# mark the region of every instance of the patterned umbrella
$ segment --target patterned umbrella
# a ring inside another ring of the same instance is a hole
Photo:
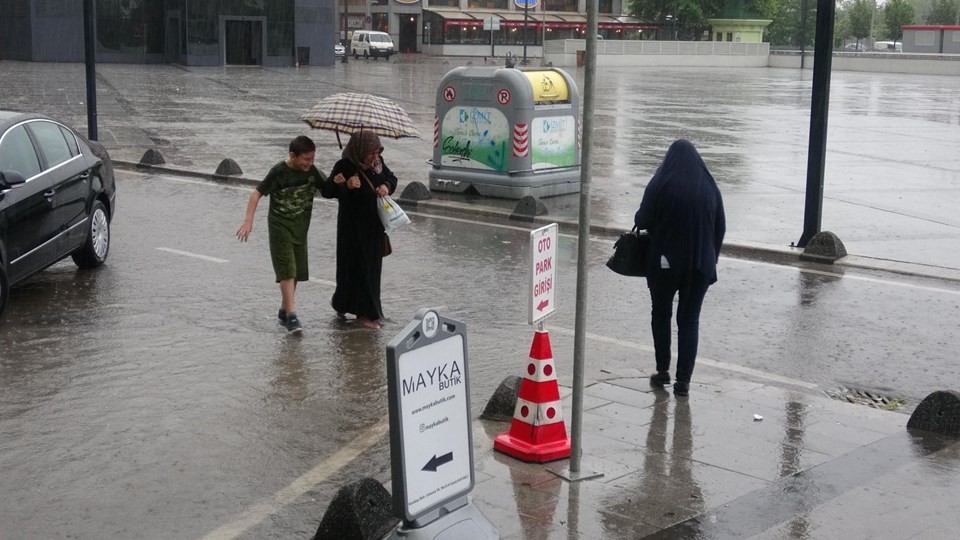
[[[367,94],[349,93],[339,93],[323,99],[300,118],[315,129],[331,130],[340,133],[351,134],[366,130],[372,131],[381,136],[396,138],[421,136],[410,117],[399,105],[388,99]]]

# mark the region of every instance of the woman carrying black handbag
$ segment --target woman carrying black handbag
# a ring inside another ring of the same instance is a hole
[[[671,341],[671,324],[673,299],[679,293],[677,317],[678,331],[678,356],[674,394],[684,396],[688,394],[698,348],[700,311],[708,287],[717,281],[716,267],[725,231],[725,217],[721,195],[715,181],[692,143],[681,139],[671,145],[659,168],[645,189],[640,207],[635,216],[635,227],[649,231],[650,241],[646,261],[646,277],[652,300],[651,328],[654,343],[657,373],[650,377],[651,385],[662,386],[670,383]]]

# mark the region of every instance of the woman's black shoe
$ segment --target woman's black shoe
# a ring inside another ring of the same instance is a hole
[[[651,386],[662,387],[671,383],[671,378],[668,372],[659,372],[649,377]]]
[[[678,381],[674,383],[673,392],[675,396],[689,396],[689,383]]]

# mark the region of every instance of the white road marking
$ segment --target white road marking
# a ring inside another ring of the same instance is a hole
[[[236,538],[300,497],[348,465],[355,459],[372,447],[389,432],[389,420],[384,417],[329,458],[316,466],[273,495],[270,499],[254,505],[238,516],[237,519],[220,527],[204,536],[202,540],[223,540]]]
[[[783,383],[814,390],[819,385],[812,383],[798,380],[769,373],[743,366],[732,364],[698,356],[696,360],[698,364],[709,366],[714,368],[747,375],[774,382]],[[585,337],[592,340],[612,344],[630,349],[640,350],[653,353],[655,349],[651,346],[641,345],[633,342],[587,332]],[[549,329],[558,333],[573,336],[574,330],[557,327],[551,325]],[[674,353],[673,358],[677,358]]]
[[[760,266],[783,269],[794,269],[800,272],[804,273],[855,280],[889,286],[901,287],[930,292],[956,295],[960,295],[960,290],[928,286],[916,284],[857,275],[826,271],[792,266],[760,261],[728,257],[721,257],[726,261],[735,262],[749,265]]]
[[[221,264],[229,262],[228,260],[210,256],[164,247],[156,247],[157,250],[166,252],[178,255],[190,257]]]
[[[960,290],[934,287],[883,279],[797,267],[792,265],[750,260],[725,256],[721,256],[721,259],[745,264],[783,269],[794,269],[800,272],[854,280],[890,286],[902,287],[929,292],[960,295]],[[418,212],[412,209],[411,214],[428,218],[478,225],[508,230],[527,232],[532,230],[528,227],[483,222],[478,219],[466,219],[434,214]],[[250,192],[250,187],[224,185],[208,180],[190,179],[179,177],[163,175],[163,178],[176,182],[244,191]],[[611,242],[610,238],[591,235],[590,240],[596,242]],[[315,203],[331,206],[337,204],[334,200],[316,199]],[[559,236],[570,239],[577,239],[578,235],[567,233],[559,233]],[[158,176],[158,173],[145,173],[137,171],[124,171],[132,174]]]

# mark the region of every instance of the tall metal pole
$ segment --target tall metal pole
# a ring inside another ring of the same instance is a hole
[[[800,61],[800,67],[802,71],[805,67],[806,32],[807,30],[807,0],[801,0],[801,24],[800,47],[801,56]]]
[[[347,6],[348,0],[340,0],[343,5],[343,30],[344,50],[344,54],[341,60],[342,63],[348,63],[348,57],[351,53],[350,48],[350,43],[348,39],[348,17]]]
[[[545,48],[546,26],[546,17],[545,6],[541,1],[541,11],[542,15],[541,28],[541,65],[545,65]]]
[[[529,4],[530,0],[524,0],[524,23],[523,50],[523,54],[522,65],[527,65],[527,60],[528,22],[528,16]]]
[[[84,27],[86,88],[88,139],[98,140],[96,90],[96,13],[94,0],[84,0]]]
[[[574,348],[573,387],[571,430],[571,449],[570,472],[575,474],[581,472],[582,448],[582,424],[584,380],[588,271],[587,261],[588,257],[590,222],[590,188],[592,172],[592,137],[594,122],[596,65],[597,53],[597,24],[598,0],[588,0],[587,7],[585,66],[581,162],[581,183],[579,205],[579,216],[576,302]]]
[[[818,0],[815,43],[813,85],[811,104],[811,110],[804,220],[804,229],[797,246],[805,247],[809,240],[820,231],[821,226],[823,193],[830,83],[832,60],[833,35],[835,18],[835,0]]]

